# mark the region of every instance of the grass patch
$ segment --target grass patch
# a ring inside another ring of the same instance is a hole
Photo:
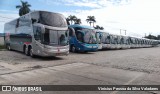
[[[5,49],[5,46],[4,45],[0,45],[0,49]]]

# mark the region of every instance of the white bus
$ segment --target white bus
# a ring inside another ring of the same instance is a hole
[[[68,55],[69,53],[69,43],[68,39],[69,35],[68,31],[68,27],[64,16],[58,13],[54,13],[45,11],[34,11],[18,18],[5,24],[4,30],[5,34],[5,44],[9,51],[10,50],[15,50],[23,52],[27,55],[33,57],[36,55],[41,56],[51,56],[64,55]]]

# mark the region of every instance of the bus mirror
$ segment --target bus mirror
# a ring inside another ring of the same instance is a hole
[[[69,28],[69,36],[75,36],[75,30],[73,28]]]

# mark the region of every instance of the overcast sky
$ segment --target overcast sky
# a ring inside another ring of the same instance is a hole
[[[96,21],[95,25],[99,25],[104,27],[106,32],[108,32],[116,34],[120,34],[120,29],[124,29],[121,31],[123,35],[124,34],[123,30],[127,30],[127,35],[133,36],[142,37],[146,34],[146,35],[151,34],[156,35],[160,35],[160,0],[25,0],[23,1],[27,1],[32,5],[31,10],[45,10],[54,12],[58,12],[63,14],[67,17],[70,15],[75,15],[82,20],[82,24],[89,25],[86,21],[87,16],[95,16],[97,23]],[[18,9],[15,8],[15,6],[20,4],[20,0],[0,0],[0,32],[3,32],[4,24],[4,23],[14,19],[18,17]]]

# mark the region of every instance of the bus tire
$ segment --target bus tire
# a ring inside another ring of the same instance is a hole
[[[25,47],[25,55],[28,56],[29,56],[29,52],[27,47]]]
[[[88,51],[84,51],[84,53],[88,53]]]
[[[74,52],[75,54],[76,50],[76,49],[74,45],[72,45],[71,48],[71,52]]]
[[[31,46],[29,49],[29,55],[33,58],[36,56],[33,54],[33,50]]]
[[[9,44],[8,43],[7,48],[10,52],[11,50],[11,48]]]
[[[25,44],[23,47],[23,52],[25,55],[26,46]]]

